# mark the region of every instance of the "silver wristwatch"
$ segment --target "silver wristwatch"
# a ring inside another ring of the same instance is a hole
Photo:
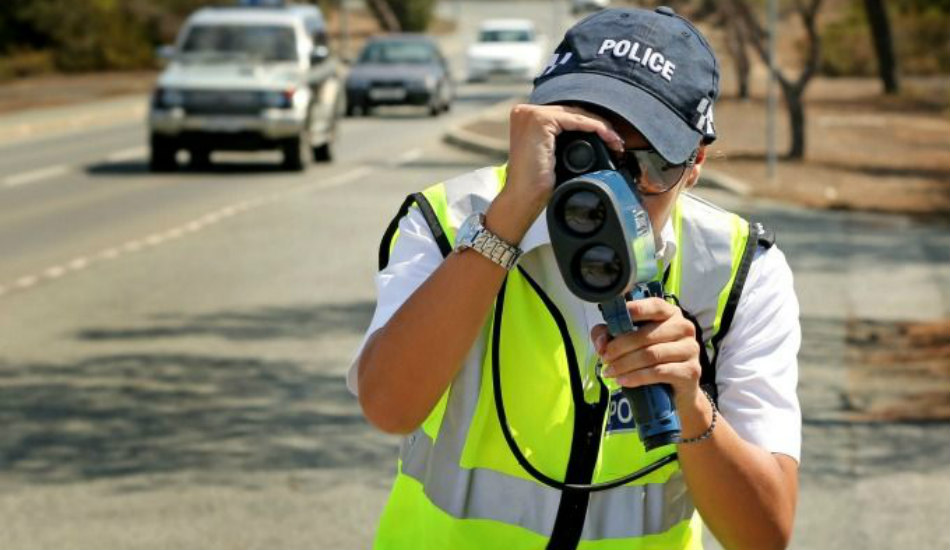
[[[459,228],[456,238],[455,251],[459,252],[465,249],[470,248],[478,252],[490,260],[510,271],[516,264],[522,252],[519,247],[509,244],[484,227],[485,217],[483,213],[475,213],[468,217]]]

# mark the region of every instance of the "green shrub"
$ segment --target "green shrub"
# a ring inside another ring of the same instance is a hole
[[[34,51],[28,50],[8,54],[0,58],[0,80],[5,80],[51,73],[55,69],[52,52],[48,51]]]

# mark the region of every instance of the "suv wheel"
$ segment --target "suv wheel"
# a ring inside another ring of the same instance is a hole
[[[177,147],[173,139],[153,133],[150,137],[150,152],[149,169],[153,172],[167,172],[175,170],[177,167],[176,157],[177,151]]]
[[[288,170],[297,171],[303,171],[309,163],[311,153],[308,132],[303,131],[300,135],[287,139],[282,146],[283,160],[283,167]]]

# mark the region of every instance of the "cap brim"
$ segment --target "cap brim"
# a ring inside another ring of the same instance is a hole
[[[529,103],[540,105],[562,103],[588,103],[608,110],[623,118],[639,131],[655,150],[671,164],[684,164],[698,146],[703,136],[653,95],[618,79],[594,73],[569,73],[548,78],[536,86],[529,98]]]

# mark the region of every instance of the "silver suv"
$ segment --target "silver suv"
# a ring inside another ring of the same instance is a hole
[[[279,5],[274,7],[239,6],[204,8],[191,15],[180,32],[174,48],[166,53],[171,61],[159,78],[153,97],[149,118],[151,151],[150,167],[154,172],[176,169],[178,150],[187,150],[194,166],[208,165],[213,150],[242,150],[281,149],[286,169],[303,170],[310,160],[330,161],[342,100],[339,67],[328,49],[323,21],[317,6]]]

